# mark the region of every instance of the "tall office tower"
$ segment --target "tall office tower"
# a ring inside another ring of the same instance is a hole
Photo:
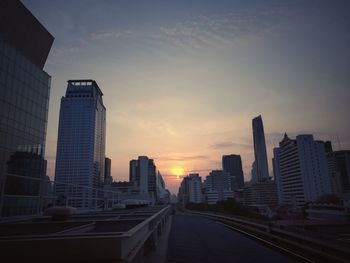
[[[0,120],[0,216],[19,216],[39,213],[42,208],[41,194],[46,175],[46,163],[44,159],[48,110],[49,104],[50,82],[51,78],[43,69],[54,39],[51,35],[20,1],[10,0],[1,0],[0,6]]]
[[[102,186],[104,178],[105,152],[106,110],[102,100],[103,94],[95,81],[89,79],[87,80],[69,80],[65,96],[61,100],[58,134],[56,162],[55,182],[56,192],[62,202],[80,209],[94,209],[98,207],[102,192],[98,191]]]
[[[257,117],[252,120],[253,136],[254,148],[255,160],[257,176],[257,183],[270,181],[269,180],[269,175],[267,157],[264,130],[262,119],[260,114],[258,117]]]
[[[148,194],[152,200],[150,201],[154,204],[157,199],[157,176],[156,167],[154,163],[153,159],[150,159],[146,156],[139,156],[137,160],[131,160],[129,164],[129,178],[130,180],[138,190],[140,194]]]
[[[241,156],[239,155],[232,154],[230,155],[224,155],[222,158],[222,167],[223,171],[227,172],[230,174],[232,183],[231,189],[234,190],[238,189],[242,189],[244,186],[244,178],[243,174]]]
[[[285,134],[284,138],[279,144],[279,148],[274,148],[274,172],[277,184],[280,203],[290,205],[301,208],[306,202],[314,201],[322,195],[332,194],[331,181],[328,169],[325,147],[325,143],[321,141],[315,141],[312,135],[298,135],[295,140],[291,139]]]

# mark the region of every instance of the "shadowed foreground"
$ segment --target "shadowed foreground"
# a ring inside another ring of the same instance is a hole
[[[217,262],[215,263],[224,262],[269,262],[269,263],[293,262],[288,257],[261,244],[237,232],[228,229],[224,226],[213,221],[196,216],[179,215],[175,215],[172,220],[172,225],[169,238],[167,258],[167,263],[178,262]]]

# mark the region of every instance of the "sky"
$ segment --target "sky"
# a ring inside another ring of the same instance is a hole
[[[221,159],[223,154],[240,154],[242,158],[245,180],[249,181],[251,166],[254,158],[251,121],[255,116],[262,115],[264,124],[269,162],[269,169],[272,175],[272,149],[277,146],[285,132],[292,138],[299,134],[312,133],[316,139],[331,140],[335,149],[350,149],[350,84],[350,3],[346,1],[270,1],[223,1],[219,0],[175,1],[49,0],[21,0],[55,38],[45,69],[52,77],[46,148],[46,158],[48,162],[48,175],[54,179],[54,173],[60,100],[64,96],[68,79],[95,79],[104,94],[103,100],[107,110],[106,154],[112,161],[112,175],[115,181],[128,181],[129,161],[143,155],[153,158],[171,192],[176,193],[182,176],[197,171],[204,179],[212,169],[221,169]]]

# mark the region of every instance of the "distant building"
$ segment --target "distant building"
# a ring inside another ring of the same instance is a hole
[[[151,199],[151,203],[154,204],[157,202],[157,172],[153,159],[150,159],[146,156],[139,156],[137,160],[130,160],[129,174],[130,182],[134,184],[137,188],[140,194],[145,194],[149,195]]]
[[[189,174],[188,176],[184,177],[181,183],[179,190],[178,199],[180,203],[187,204],[188,202],[195,203],[199,203],[203,202],[202,187],[202,182],[201,177],[197,174]]]
[[[255,160],[252,164],[251,171],[251,179],[249,183],[252,184],[256,184],[258,183],[257,168],[257,166]]]
[[[269,181],[269,175],[267,157],[265,138],[264,129],[262,119],[260,114],[259,116],[253,119],[252,122],[253,133],[254,151],[256,168],[257,182],[257,183]]]
[[[339,220],[348,221],[350,217],[350,212],[349,208],[343,207],[345,206],[335,204],[319,203],[309,203],[307,208],[305,212],[307,213],[307,218],[313,220],[313,219],[318,220]]]
[[[350,206],[350,150],[342,150],[340,151],[328,152],[327,155],[328,166],[329,172],[331,176],[332,187],[333,193],[340,197],[344,202],[344,206]]]
[[[278,203],[277,192],[277,188],[275,182],[271,181],[267,182],[262,182],[258,184],[254,184],[250,186],[244,188],[243,193],[243,201],[245,205],[250,206],[272,206],[277,204]]]
[[[105,159],[104,174],[104,184],[111,184],[113,180],[113,179],[111,175],[111,159],[106,157]]]
[[[210,173],[206,178],[204,182],[204,188],[205,196],[207,200],[208,204],[214,204],[219,201],[230,199],[233,199],[233,191],[231,188],[232,183],[231,182],[231,177],[229,173],[221,170],[214,170],[210,172]]]
[[[224,155],[222,158],[222,167],[223,171],[230,173],[231,179],[231,184],[232,182],[231,188],[232,190],[241,189],[244,187],[244,178],[242,166],[241,156],[239,155],[232,154],[230,155]]]
[[[190,181],[189,182],[189,202],[196,203],[200,203],[203,201],[202,190],[202,181],[200,176],[198,175],[200,174],[189,174]]]
[[[278,187],[279,203],[282,204],[286,204],[298,208],[302,207],[306,202],[311,202],[316,200],[323,195],[332,194],[331,180],[328,169],[326,154],[325,143],[321,141],[315,141],[312,135],[298,135],[295,140],[291,139],[285,134],[284,139],[280,142],[279,147],[274,149],[274,173]]]
[[[99,189],[102,189],[104,179],[105,165],[105,140],[106,118],[106,110],[102,98],[103,94],[96,82],[90,79],[85,80],[69,80],[65,96],[61,100],[58,134],[55,177],[55,183],[56,195],[63,199],[66,204],[82,209],[96,209],[99,205],[102,193]]]
[[[131,202],[136,201],[142,201],[151,204],[151,199],[148,193],[143,193],[145,194],[140,193],[138,188],[136,187],[135,186],[133,182],[124,181],[120,181],[118,182],[113,182],[110,184],[105,184],[104,187],[104,207],[107,208],[112,208],[115,204],[120,204],[126,201],[126,202],[131,201]]]
[[[158,203],[163,203],[161,204],[169,203],[170,201],[170,194],[169,190],[166,189],[165,182],[160,172],[158,170],[157,175],[157,191]]]
[[[180,184],[180,185],[178,193],[177,198],[178,203],[185,205],[189,202],[189,180],[190,180],[188,176],[187,176],[183,178]]]
[[[20,1],[0,0],[0,117],[1,121],[0,126],[0,217],[7,216],[18,216],[36,214],[41,212],[43,203],[41,199],[46,177],[46,163],[44,159],[51,78],[43,69],[52,45],[54,38]]]

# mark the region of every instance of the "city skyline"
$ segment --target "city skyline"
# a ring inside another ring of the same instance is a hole
[[[270,176],[272,169],[272,148],[277,146],[285,131],[292,136],[310,132],[318,139],[333,141],[335,150],[339,148],[337,144],[337,133],[344,150],[350,146],[350,125],[346,120],[348,111],[349,52],[346,48],[350,41],[346,26],[350,22],[346,15],[349,6],[345,3],[334,5],[321,1],[317,4],[286,1],[282,3],[270,1],[263,5],[255,1],[248,3],[222,1],[216,4],[206,1],[200,5],[195,2],[186,3],[179,1],[168,5],[155,1],[155,5],[84,1],[48,3],[28,0],[23,2],[29,9],[56,38],[45,69],[52,77],[46,152],[49,176],[53,179],[58,123],[59,100],[64,94],[65,84],[68,79],[85,78],[95,79],[104,89],[107,110],[107,144],[106,155],[112,159],[112,175],[115,180],[128,180],[128,162],[133,156],[146,155],[155,160],[170,190],[175,193],[181,180],[172,171],[183,169],[184,175],[197,171],[203,176],[208,175],[209,171],[220,168],[222,154],[241,154],[245,179],[250,180],[250,171],[254,156],[250,122],[253,117],[263,114]]]

